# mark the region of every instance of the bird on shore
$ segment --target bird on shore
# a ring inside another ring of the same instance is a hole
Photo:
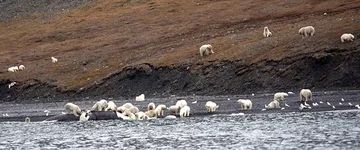
[[[342,105],[341,101],[340,103],[339,101],[339,105]]]
[[[332,104],[330,102],[326,102],[328,103],[326,104],[330,106]]]
[[[344,102],[345,101],[344,98],[340,98],[342,99],[340,100]]]
[[[336,109],[336,107],[334,106],[331,107],[334,109]]]
[[[349,104],[348,102],[349,106],[353,106],[353,104],[349,102]]]
[[[323,104],[323,102],[321,101],[318,102],[321,104]]]
[[[196,101],[191,102],[194,104],[195,104],[198,102]]]
[[[291,106],[287,104],[287,103],[283,104],[287,107],[289,107]]]
[[[289,91],[288,94],[295,94],[293,92]]]
[[[315,102],[316,103],[312,103],[312,104],[314,107],[319,105],[319,104]]]
[[[260,111],[265,111],[266,109],[265,108]]]
[[[284,110],[286,108],[282,107],[281,110]]]
[[[360,109],[360,106],[359,105],[355,105],[356,108]]]

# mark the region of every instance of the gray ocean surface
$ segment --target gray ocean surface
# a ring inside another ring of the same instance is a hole
[[[19,122],[0,122],[0,149],[328,149],[360,149],[360,110],[347,110],[345,111],[305,112],[271,113],[249,114],[238,113],[236,114],[224,114],[194,117],[185,118],[167,119],[125,121],[121,120],[110,120],[79,122],[33,122],[29,123]]]

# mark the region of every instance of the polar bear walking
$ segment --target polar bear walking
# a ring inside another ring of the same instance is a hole
[[[268,27],[264,27],[263,37],[264,36],[266,38],[272,36],[272,34],[269,30]]]
[[[341,38],[341,42],[351,42],[355,39],[354,35],[353,35],[349,33],[346,33],[342,35]]]
[[[180,109],[180,113],[179,114],[181,118],[183,118],[189,116],[190,112],[190,107],[188,106],[184,106],[184,107]]]
[[[288,94],[284,92],[278,92],[274,94],[274,100],[280,101],[284,101],[285,99],[286,96],[287,98]]]
[[[207,55],[214,54],[214,52],[212,46],[209,44],[205,44],[207,45],[202,45],[199,50],[200,52],[200,56],[202,57]]]
[[[108,106],[108,104],[106,100],[103,99],[99,101],[94,104],[91,110],[92,111],[105,111]]]
[[[300,92],[300,100],[301,102],[306,101],[304,102],[308,101],[312,101],[312,92],[308,89],[302,89]]]
[[[241,106],[242,110],[248,110],[252,109],[252,104],[251,100],[245,99],[240,99],[237,101]]]
[[[209,101],[205,104],[205,106],[208,112],[215,112],[218,107],[219,107],[215,102]]]
[[[72,103],[68,103],[64,106],[66,114],[72,114],[76,116],[79,116],[81,113],[81,109],[79,108],[80,107]]]
[[[313,36],[315,32],[315,28],[312,26],[305,26],[307,27],[303,27],[299,29],[299,34],[302,35],[303,38],[305,38],[309,36]]]

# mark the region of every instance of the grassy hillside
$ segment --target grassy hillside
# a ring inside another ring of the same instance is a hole
[[[51,13],[47,13],[47,9],[0,22],[0,79],[15,81],[20,83],[27,84],[37,81],[55,86],[62,91],[77,90],[95,85],[105,78],[121,72],[124,67],[147,63],[157,67],[163,66],[174,67],[187,64],[193,67],[187,69],[198,73],[200,68],[214,62],[239,61],[247,65],[262,66],[265,61],[279,61],[308,54],[315,57],[322,57],[328,55],[331,50],[338,50],[342,53],[358,52],[360,43],[358,39],[360,35],[360,1],[318,0],[289,1],[277,0],[270,1],[256,0],[196,0],[192,1],[164,0],[102,0],[84,4],[75,8]],[[298,33],[299,28],[310,24],[316,28],[315,36],[303,40]],[[197,50],[202,44],[213,44],[215,54],[201,59]],[[353,33],[357,39],[351,43],[341,43],[340,36],[344,33]],[[27,67],[25,71],[10,73],[6,71],[8,67],[23,64]],[[263,38],[262,34],[264,26],[268,26],[274,36],[270,38]],[[55,64],[51,63],[50,56],[58,58],[59,62]]]

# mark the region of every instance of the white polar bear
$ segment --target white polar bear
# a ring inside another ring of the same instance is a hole
[[[150,118],[156,118],[156,114],[155,110],[149,110],[145,112],[145,115],[149,117]]]
[[[134,106],[129,109],[130,111],[131,112],[135,114],[139,112],[139,111],[138,107]]]
[[[138,96],[137,95],[135,101],[145,101],[145,96],[146,95],[142,94]]]
[[[190,112],[190,107],[189,106],[185,106],[180,109],[180,113],[179,114],[181,118],[183,118],[189,116]]]
[[[146,116],[144,112],[141,111],[135,114],[135,115],[138,121],[139,120],[148,120],[149,118],[150,117]]]
[[[241,106],[243,111],[244,110],[248,110],[252,109],[252,104],[251,100],[247,99],[240,99],[237,101]]]
[[[274,100],[280,101],[284,101],[285,99],[286,96],[287,98],[288,94],[284,92],[278,92],[274,94]]]
[[[187,104],[186,100],[178,100],[176,104],[176,105],[181,107],[181,108],[185,106],[187,106]]]
[[[108,104],[107,109],[106,107],[105,111],[116,111],[117,110],[117,106],[116,105],[113,101],[110,101],[106,104]]]
[[[299,29],[299,34],[302,35],[303,38],[305,38],[309,36],[313,36],[315,32],[315,28],[312,26],[305,26],[307,27],[303,27]]]
[[[344,33],[346,34],[342,34],[341,38],[341,42],[351,42],[355,39],[354,35],[353,35],[349,33]]]
[[[300,92],[300,101],[306,101],[304,102],[308,101],[312,101],[312,92],[308,89],[302,89]]]
[[[205,104],[205,106],[208,112],[215,112],[218,107],[219,107],[215,102],[209,101]]]
[[[280,103],[276,100],[271,101],[267,106],[265,103],[265,108],[269,109],[280,108]]]
[[[264,27],[263,37],[264,36],[266,38],[272,36],[272,34],[269,30],[268,27]]]
[[[200,52],[200,56],[202,57],[206,55],[214,54],[214,52],[212,46],[209,44],[205,44],[207,45],[202,45],[199,50]]]
[[[166,109],[166,105],[161,104],[157,106],[155,110],[156,116],[164,116],[164,110]]]
[[[8,72],[14,72],[19,71],[19,70],[18,66],[14,66],[9,68],[8,67]]]
[[[64,106],[66,114],[72,114],[76,116],[79,116],[81,113],[81,109],[79,108],[80,107],[72,103],[68,103]]]
[[[126,103],[121,106],[127,108],[125,109],[129,109],[133,107],[134,107],[134,105],[130,103]]]
[[[155,110],[155,106],[156,107],[154,103],[152,102],[148,104],[147,109],[148,110]]]
[[[23,70],[25,70],[25,66],[23,65],[21,65],[18,67],[20,71]]]
[[[87,113],[88,112],[85,112],[83,111],[80,116],[79,121],[88,121],[90,117]]]
[[[92,111],[105,111],[108,106],[108,104],[106,100],[103,99],[99,101],[94,104],[91,110]]]
[[[169,106],[171,107],[167,108],[170,115],[178,115],[180,111],[181,107],[177,105],[172,105],[174,106]]]

